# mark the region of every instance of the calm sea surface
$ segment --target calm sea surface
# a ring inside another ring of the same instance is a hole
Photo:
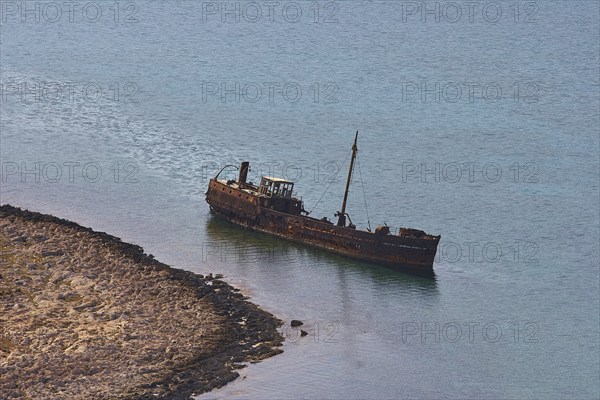
[[[142,0],[109,2],[0,1],[1,161],[1,202],[57,215],[137,243],[165,263],[201,273],[220,273],[258,304],[285,320],[302,319],[309,335],[299,339],[297,330],[285,326],[285,353],[240,371],[243,378],[200,398],[390,398],[555,399],[600,397],[599,376],[599,6],[597,1],[435,2],[369,1],[223,2]],[[204,196],[208,179],[224,166],[250,160],[254,182],[262,175],[282,176],[296,181],[295,190],[315,216],[332,216],[340,207],[350,147],[356,129],[359,133],[359,168],[353,178],[348,209],[355,225],[409,226],[442,235],[433,280],[423,279],[327,254],[238,229],[210,215]]]

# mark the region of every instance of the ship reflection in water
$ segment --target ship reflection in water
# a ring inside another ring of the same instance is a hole
[[[421,275],[433,276],[433,265],[440,236],[431,235],[417,229],[401,228],[397,234],[391,234],[388,226],[378,226],[373,233],[370,228],[366,230],[357,230],[346,210],[347,201],[354,163],[357,157],[357,131],[352,149],[352,155],[341,210],[335,214],[338,219],[336,224],[325,218],[319,219],[308,216],[309,212],[305,211],[303,202],[293,195],[294,182],[274,177],[262,177],[259,186],[246,182],[250,164],[244,161],[239,168],[239,176],[237,180],[217,179],[224,168],[210,181],[206,196],[206,200],[212,212],[236,224],[258,231],[316,248],[325,250],[355,259]]]
[[[377,385],[385,398],[397,398],[397,386],[381,384],[396,379],[400,365],[413,364],[418,356],[411,354],[412,342],[403,342],[406,325],[422,319],[440,303],[439,283],[435,279],[395,271],[386,267],[355,260],[323,250],[309,247],[239,227],[212,214],[206,224],[204,263],[213,271],[222,272],[227,280],[256,302],[285,321],[280,331],[284,337],[284,355],[266,360],[240,372],[245,379],[238,379],[222,388],[199,397],[199,399],[232,398],[283,398],[292,391],[290,398],[336,398],[335,393],[345,393],[341,397],[352,398],[351,393],[347,393],[347,380],[366,380],[373,376],[379,377],[371,385]],[[293,319],[300,319],[308,336],[300,337],[300,328],[292,328],[289,322]],[[374,388],[361,386],[360,398],[366,397]],[[328,382],[328,392],[324,393],[322,382]],[[332,375],[341,379],[331,379]]]

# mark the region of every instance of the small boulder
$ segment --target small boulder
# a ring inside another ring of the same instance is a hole
[[[291,323],[291,327],[297,327],[303,325],[303,322],[299,320],[292,320]]]
[[[72,291],[66,291],[68,292],[63,292],[58,294],[56,298],[58,299],[56,300],[69,301],[74,299],[77,297],[77,293],[76,293]]]
[[[38,243],[47,241],[48,239],[48,237],[44,235],[34,235],[32,238],[34,241]]]
[[[64,255],[64,252],[60,250],[53,250],[55,251],[47,250],[43,250],[41,255],[44,257],[49,257],[60,256]]]
[[[301,331],[301,337],[303,337],[307,335],[309,334],[305,331],[303,330],[301,330]]]
[[[109,314],[109,318],[110,320],[114,320],[118,319],[121,315],[121,313],[116,311],[114,312],[113,312]]]

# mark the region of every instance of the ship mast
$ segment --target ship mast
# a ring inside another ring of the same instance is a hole
[[[357,140],[358,132],[357,130],[355,137],[354,143],[352,147],[352,155],[350,163],[349,170],[343,201],[341,212],[337,212],[338,219],[337,226],[346,226],[346,211],[345,213],[347,201],[353,168],[354,163],[356,156],[357,150]]]

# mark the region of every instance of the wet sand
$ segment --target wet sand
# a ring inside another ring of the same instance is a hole
[[[6,206],[0,207],[0,391],[3,398],[120,399],[181,399],[219,387],[236,378],[242,362],[255,362],[282,352],[279,347],[283,339],[277,329],[283,322],[248,301],[237,290],[219,279],[173,268],[159,262],[138,246],[124,243],[118,238],[54,217]]]

